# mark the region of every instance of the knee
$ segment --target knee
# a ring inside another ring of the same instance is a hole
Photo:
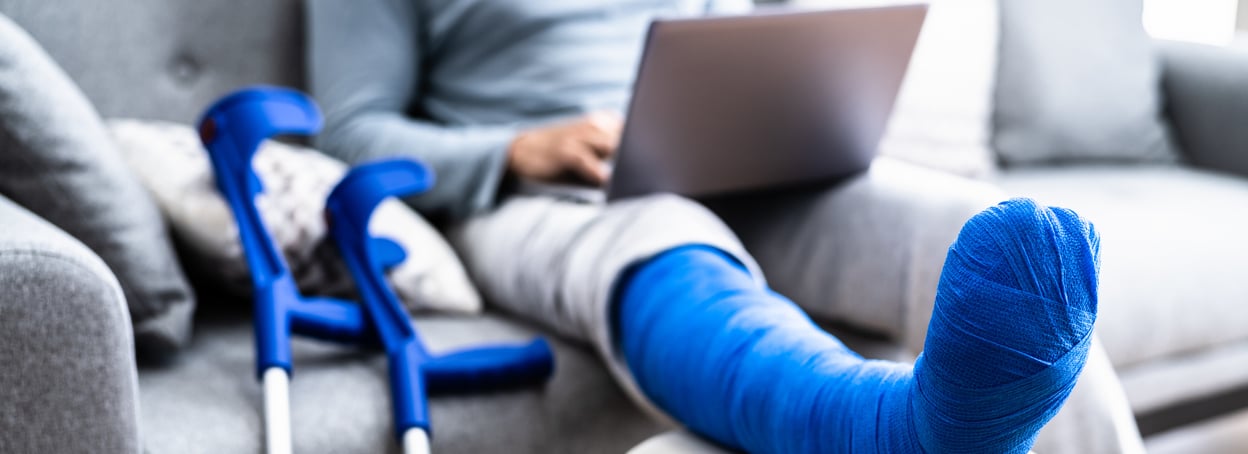
[[[621,271],[671,249],[689,245],[703,245],[715,248],[735,258],[755,274],[761,276],[757,266],[733,233],[715,214],[695,201],[670,194],[657,194],[610,203],[595,220],[582,229],[573,241],[568,259],[569,269],[594,269],[602,271],[601,282],[608,283],[597,290],[602,291],[611,287]]]
[[[659,193],[626,200],[613,204],[614,209],[627,210],[637,215],[649,217],[677,216],[681,217],[692,216],[714,216],[710,211],[697,202],[682,196],[668,193]]]
[[[730,252],[735,252],[739,249],[736,237],[724,222],[713,212],[696,201],[683,197],[667,193],[650,195],[610,204],[603,216],[604,223],[617,227],[620,239],[629,238],[640,240],[652,239],[657,240],[664,239],[673,245],[702,243],[722,247],[726,244],[731,245]]]

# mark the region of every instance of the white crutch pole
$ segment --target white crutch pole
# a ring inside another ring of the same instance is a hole
[[[430,441],[427,433],[422,428],[412,428],[405,431],[402,438],[404,454],[430,454],[431,450],[430,445]]]
[[[292,454],[290,419],[289,388],[289,376],[283,368],[273,367],[265,370],[263,378],[265,427],[267,454]]]

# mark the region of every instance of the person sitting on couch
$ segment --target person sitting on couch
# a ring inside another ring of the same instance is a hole
[[[1067,398],[1086,360],[1096,309],[1099,239],[1092,225],[1070,211],[1014,199],[983,211],[965,224],[946,260],[923,353],[913,366],[861,358],[814,324],[795,304],[768,287],[757,264],[721,219],[696,202],[670,195],[654,195],[604,205],[513,191],[511,180],[555,181],[574,175],[591,186],[602,186],[610,176],[605,163],[615,151],[646,26],[652,17],[746,11],[748,2],[731,0],[551,0],[543,2],[467,0],[312,0],[307,4],[312,93],[326,109],[326,127],[317,140],[323,150],[352,163],[399,155],[420,159],[433,168],[439,181],[433,190],[409,202],[424,214],[448,220],[450,237],[490,302],[568,337],[594,343],[619,381],[639,403],[726,447],[754,452],[1025,452]]]

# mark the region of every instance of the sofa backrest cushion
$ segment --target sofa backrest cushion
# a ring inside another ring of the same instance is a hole
[[[1178,159],[1161,113],[1160,62],[1151,41],[1142,26],[1142,0],[1000,0],[1001,28],[994,123],[994,145],[1001,163],[1008,166],[1048,163],[1091,162],[1099,161],[1166,162]]]
[[[79,86],[104,117],[127,117],[192,122],[210,102],[240,86],[261,83],[301,87],[304,69],[302,62],[302,2],[298,0],[141,0],[110,1],[84,0],[0,0],[0,13],[7,15],[33,35]]]

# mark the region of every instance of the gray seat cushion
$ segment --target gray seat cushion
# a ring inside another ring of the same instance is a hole
[[[1115,366],[1122,367],[1170,355],[1185,354],[1248,339],[1248,279],[1244,279],[1248,262],[1248,179],[1172,166],[1095,166],[1021,170],[1003,173],[1000,182],[1011,194],[1033,197],[1050,204],[1073,208],[1092,221],[1102,233],[1102,263],[1098,331]]]
[[[441,396],[432,398],[433,452],[452,453],[546,453],[623,452],[665,428],[647,418],[623,395],[598,358],[589,349],[550,337],[556,356],[556,375],[543,387],[475,395]],[[150,453],[260,453],[263,437],[261,388],[255,376],[252,332],[247,316],[201,316],[193,343],[172,367],[141,369],[140,380],[142,435]],[[297,339],[294,344],[295,366],[291,388],[292,428],[296,453],[364,453],[399,452],[394,439],[385,358],[380,353],[364,352],[316,341]],[[526,340],[538,334],[533,329],[491,314],[481,317],[423,317],[416,324],[429,349],[437,351],[489,342]]]

